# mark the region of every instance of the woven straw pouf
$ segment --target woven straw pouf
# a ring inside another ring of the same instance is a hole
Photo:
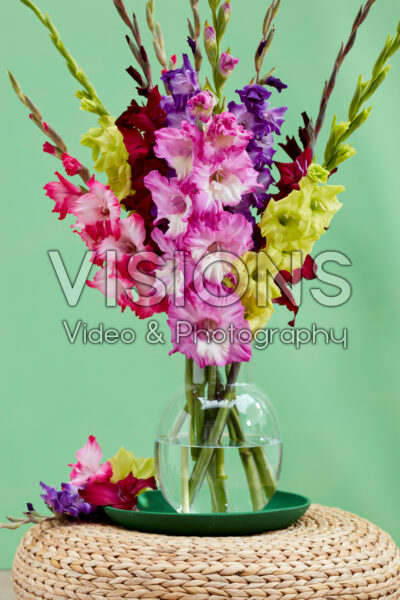
[[[398,549],[388,535],[366,520],[340,510],[313,505],[302,519],[287,529],[259,535],[238,537],[180,537],[139,533],[108,525],[90,524],[57,524],[48,522],[29,530],[18,548],[13,567],[13,580],[17,600],[57,599],[89,600],[145,598],[168,600],[222,600],[226,598],[257,600],[343,599],[347,600],[400,599],[400,557]]]

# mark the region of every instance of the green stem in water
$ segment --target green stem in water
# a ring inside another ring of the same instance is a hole
[[[227,512],[228,508],[228,500],[225,483],[226,475],[224,465],[224,451],[222,447],[214,450],[209,466],[206,473],[211,495],[213,512]],[[209,401],[216,400],[217,368],[216,366],[210,366],[208,369],[208,385],[207,396]]]
[[[259,447],[253,447],[248,449],[252,456],[252,466],[255,465],[259,475],[259,479],[268,501],[272,498],[277,488],[277,480],[274,472],[264,452],[263,448]],[[236,441],[244,441],[245,437],[242,430],[237,407],[233,407],[230,413],[229,422],[234,432],[234,434],[239,439]],[[253,475],[251,477],[253,484],[254,482]]]
[[[213,512],[228,512],[229,506],[225,483],[226,477],[224,465],[224,448],[219,448],[214,450],[206,475],[210,489],[212,504],[212,508]]]
[[[182,513],[188,513],[190,509],[189,497],[188,478],[188,448],[185,446],[181,446],[181,479],[182,501]]]
[[[193,359],[185,359],[185,392],[188,411],[190,421],[189,426],[189,444],[194,447],[195,440],[194,417],[194,411],[193,388]]]
[[[216,417],[209,436],[207,440],[208,446],[202,448],[200,452],[189,481],[189,496],[190,506],[195,501],[202,485],[214,453],[214,446],[218,444],[228,419],[230,409],[230,405],[234,395],[234,390],[233,386],[236,380],[240,365],[239,363],[234,363],[231,368],[223,399],[221,403],[223,405],[217,411]]]
[[[248,484],[253,510],[261,510],[266,504],[262,486],[252,450],[253,449],[240,447],[238,449],[239,454],[245,473]],[[229,416],[228,427],[231,440],[238,444],[244,443],[244,437],[240,427],[238,432],[232,418],[232,412],[236,409],[233,407]]]

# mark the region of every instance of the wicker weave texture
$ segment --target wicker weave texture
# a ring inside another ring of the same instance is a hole
[[[345,600],[400,599],[400,553],[390,537],[374,525],[358,517],[340,510],[313,505],[303,518],[286,530],[245,537],[180,537],[139,533],[108,525],[47,523],[34,527],[27,532],[17,551],[13,568],[13,581],[17,600],[49,599],[100,600],[108,599],[221,600],[225,598],[253,600],[265,599],[276,600],[341,599]]]

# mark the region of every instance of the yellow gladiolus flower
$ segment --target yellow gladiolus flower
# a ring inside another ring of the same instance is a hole
[[[124,143],[123,137],[115,123],[115,119],[110,116],[104,116],[99,119],[99,127],[90,129],[88,133],[82,136],[81,140],[81,144],[92,149],[93,159],[96,161],[94,166],[97,171],[106,173],[108,177],[108,184],[118,199],[122,200],[131,194],[131,168],[128,162],[129,155]]]
[[[337,195],[345,190],[343,186],[326,184],[329,173],[323,167],[314,164],[310,166],[309,170],[306,176],[302,178],[299,184],[300,190],[293,190],[287,197],[277,201],[271,200],[262,216],[260,226],[262,234],[267,239],[266,248],[267,253],[276,252],[281,252],[281,259],[277,265],[280,270],[285,269],[292,272],[289,266],[290,253],[297,251],[302,252],[304,259],[311,251],[314,243],[328,228],[332,218],[342,205],[337,199]]]
[[[113,471],[113,475],[111,479],[111,483],[117,483],[127,477],[131,473],[136,479],[147,479],[155,476],[155,469],[154,458],[135,458],[134,454],[122,447],[121,447],[115,456],[109,460]]]
[[[250,327],[253,332],[257,329],[263,328],[269,320],[274,311],[272,300],[280,296],[281,292],[278,286],[275,284],[274,279],[278,273],[275,263],[276,256],[280,256],[279,252],[272,252],[272,257],[263,251],[259,252],[246,252],[235,264],[238,274],[238,281],[236,292],[238,294],[245,309],[244,317],[248,320]]]

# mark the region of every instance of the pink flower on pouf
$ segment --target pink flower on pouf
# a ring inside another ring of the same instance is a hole
[[[80,488],[92,481],[99,481],[103,482],[108,481],[112,476],[112,468],[109,462],[101,464],[102,454],[101,448],[94,436],[90,436],[87,443],[81,449],[76,452],[77,463],[67,465],[73,468],[70,477],[70,483]]]

